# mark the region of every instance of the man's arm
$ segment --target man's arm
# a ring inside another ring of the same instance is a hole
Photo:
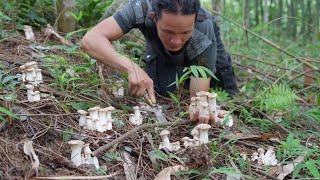
[[[220,82],[214,81],[219,84],[225,89],[228,94],[232,96],[236,95],[239,91],[237,87],[236,78],[233,70],[231,57],[230,56],[226,51],[220,35],[220,29],[216,23],[214,17],[212,17],[212,21],[217,45],[217,56],[216,67],[217,71],[216,74]]]
[[[88,32],[83,38],[81,43],[81,47],[92,56],[101,62],[118,70],[122,72],[128,73],[129,91],[134,95],[142,96],[147,91],[152,101],[155,103],[155,99],[153,83],[152,79],[147,75],[145,71],[136,64],[126,57],[118,53],[112,46],[111,41],[117,40],[124,34],[122,30],[114,18],[115,17],[109,17],[97,25]]]

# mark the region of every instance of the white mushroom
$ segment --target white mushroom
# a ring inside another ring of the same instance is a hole
[[[197,111],[198,111],[197,106],[196,98],[194,97],[192,97],[190,102],[189,109],[190,119],[192,119],[192,121],[195,117],[194,116]]]
[[[98,106],[88,109],[89,115],[93,120],[98,119],[99,119],[99,113],[98,113],[100,108],[101,107]]]
[[[176,142],[175,142],[171,144],[172,146],[172,151],[178,151],[180,148],[180,142],[178,141]]]
[[[229,111],[221,110],[216,111],[218,112],[217,118],[215,120],[216,124],[220,126],[224,125],[222,126],[232,127],[233,125],[233,120],[232,116]]]
[[[92,157],[92,152],[89,146],[89,144],[85,144],[83,149],[84,155],[84,157],[82,161],[83,164],[94,165],[96,169],[99,169],[100,165],[99,167],[99,163],[97,157]]]
[[[95,130],[95,126],[93,118],[91,116],[87,116],[86,119],[87,123],[86,121],[86,127],[85,128],[89,130],[93,130],[91,131]]]
[[[80,166],[82,163],[82,157],[81,155],[82,149],[84,142],[79,140],[72,140],[67,143],[70,145],[71,145],[71,151],[72,149],[71,156],[71,160],[75,166]]]
[[[131,114],[129,118],[129,121],[134,125],[141,125],[143,121],[139,108],[139,106],[135,106],[134,108],[133,106],[134,112],[134,114]]]
[[[43,79],[41,71],[43,70],[40,69],[36,69],[36,73],[35,82],[36,84],[43,83]]]
[[[106,129],[108,130],[112,130],[112,124],[114,121],[114,119],[112,117],[112,111],[116,110],[115,109],[114,107],[110,106],[106,108],[107,112],[107,120]]]
[[[209,112],[209,107],[207,102],[199,102],[199,109],[200,107],[199,112],[199,119],[208,119],[209,121],[210,117]]]
[[[192,135],[194,140],[199,140],[200,134],[197,126],[195,127],[191,130],[191,135]]]
[[[160,143],[159,149],[166,149],[170,151],[172,150],[172,146],[170,142],[169,137],[168,137],[170,133],[168,130],[162,130],[160,133],[160,135],[162,139],[162,143]]]
[[[27,25],[25,25],[24,28],[25,35],[26,39],[31,41],[35,41],[35,37],[31,26]]]
[[[208,96],[209,109],[210,113],[210,118],[215,120],[217,116],[217,106],[216,99],[217,95],[216,93],[212,93],[211,95],[211,92]]]
[[[211,127],[210,125],[206,124],[200,124],[196,126],[198,128],[200,136],[199,137],[200,144],[205,144],[209,143],[208,135],[208,131]]]
[[[86,158],[90,158],[92,154],[92,152],[89,146],[91,144],[88,143],[86,144],[84,144],[83,149],[84,156],[85,160]]]
[[[107,115],[108,109],[106,108],[102,108],[104,109],[99,109],[98,112],[99,119],[97,120],[95,120],[95,129],[99,132],[104,132],[108,129],[106,129],[107,125]]]
[[[86,118],[87,114],[88,116],[88,112],[83,110],[79,110],[77,111],[80,115],[79,122],[79,126],[86,126],[86,121],[87,123]]]
[[[184,137],[180,140],[183,142],[183,146],[186,148],[187,148],[191,145],[190,142],[191,139],[188,137]]]
[[[278,159],[277,161],[276,156],[274,150],[274,148],[273,147],[269,147],[262,160],[263,164],[267,166],[276,166],[278,163]]]
[[[123,97],[124,95],[124,93],[123,80],[119,80],[115,82],[115,86],[113,92],[113,94],[117,97]]]
[[[34,82],[35,81],[36,73],[35,69],[32,67],[27,68],[25,70],[26,76],[25,77],[26,81],[30,82]]]
[[[40,101],[41,97],[40,96],[40,92],[38,91],[36,91],[32,93],[32,100],[29,102],[36,102]]]
[[[208,96],[210,93],[209,92],[201,91],[199,92],[198,93],[197,91],[196,96],[199,97],[201,102],[208,102]]]

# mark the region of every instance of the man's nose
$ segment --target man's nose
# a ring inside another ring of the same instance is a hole
[[[170,42],[175,45],[180,45],[182,43],[182,39],[178,36],[175,36],[171,38]]]

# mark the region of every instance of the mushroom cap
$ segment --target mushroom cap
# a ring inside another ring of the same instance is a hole
[[[37,65],[37,62],[33,61],[32,61],[30,62],[29,62],[25,64],[24,63],[25,68],[27,68]]]
[[[34,69],[32,67],[28,67],[23,70],[26,72],[33,72]]]
[[[41,69],[36,69],[36,72],[41,72],[43,70]]]
[[[69,143],[67,144],[72,145],[84,145],[84,142],[80,140],[71,140],[67,142]]]
[[[108,106],[110,107],[104,108],[107,109],[108,111],[112,111],[116,109],[112,106]]]
[[[102,108],[98,110],[100,111],[98,112],[108,112],[110,110],[106,108]]]
[[[202,107],[207,107],[209,104],[206,102],[199,102],[199,105]]]
[[[34,89],[34,86],[30,84],[27,84],[26,87],[28,89]]]
[[[196,126],[199,130],[207,130],[211,128],[212,127],[208,124],[200,124]]]
[[[188,137],[184,137],[180,140],[184,142],[186,141],[189,141],[191,139]]]
[[[207,96],[211,93],[204,91],[199,91],[201,92],[197,92],[196,95],[199,96]]]
[[[86,111],[82,110],[78,110],[77,112],[82,115],[87,115],[89,113]]]
[[[95,106],[95,107],[88,109],[88,111],[95,111],[101,109],[99,106]]]
[[[199,134],[199,130],[197,126],[191,130],[191,135],[195,135]]]
[[[23,71],[24,70],[26,69],[25,65],[21,65],[19,68],[19,70]]]
[[[40,94],[40,91],[36,91],[31,94],[36,95]]]
[[[169,135],[170,133],[170,131],[169,131],[165,129],[166,130],[162,130],[160,133],[160,137],[161,136]]]
[[[217,97],[217,94],[215,93],[209,93],[208,96],[208,98],[212,99]]]
[[[134,105],[133,110],[139,110],[141,108],[139,106],[135,106]]]

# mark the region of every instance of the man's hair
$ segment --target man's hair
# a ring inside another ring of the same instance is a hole
[[[160,19],[161,17],[162,12],[164,11],[168,13],[179,14],[184,15],[188,15],[197,14],[197,13],[200,8],[200,4],[199,0],[151,0],[152,2],[153,9],[155,13],[156,17],[156,19]]]

